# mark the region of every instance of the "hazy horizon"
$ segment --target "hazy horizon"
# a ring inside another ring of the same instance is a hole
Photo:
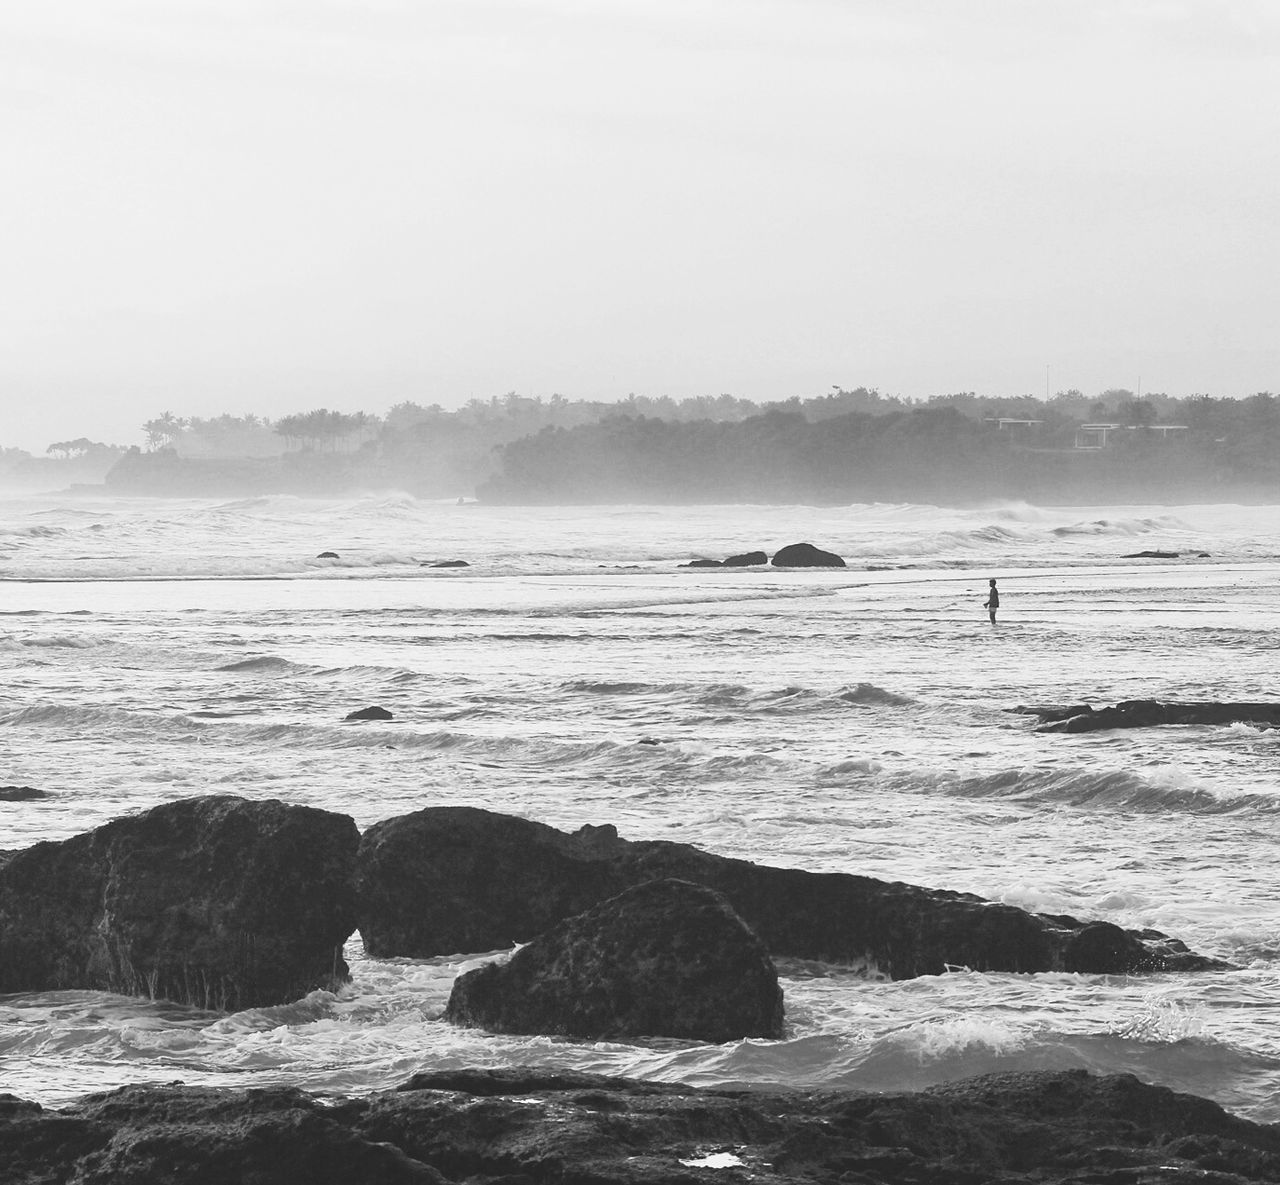
[[[402,399],[450,407],[505,392],[584,399],[720,394],[765,401],[864,385],[915,399],[967,389],[993,396],[1114,388],[1236,396],[1277,389],[1279,110],[1273,96],[1280,13],[1262,2],[1091,0],[1071,3],[748,0],[740,4],[625,0],[606,6],[568,0],[332,0],[310,6],[242,0],[74,1],[31,7],[0,0],[4,161],[11,183],[0,190],[0,225],[7,265],[0,277],[0,444],[42,453],[52,441],[80,436],[129,445],[154,415],[287,414],[318,406],[380,413]]]

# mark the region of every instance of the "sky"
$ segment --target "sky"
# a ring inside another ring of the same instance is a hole
[[[1280,5],[1268,0],[227,0],[0,0],[0,445],[41,452],[56,439],[141,443],[141,423],[155,415],[286,414],[316,407],[381,412],[404,399],[450,407],[504,393],[589,399],[723,393],[764,401],[862,386],[913,398],[958,391],[1003,395],[1114,388],[1237,396],[1280,388]]]

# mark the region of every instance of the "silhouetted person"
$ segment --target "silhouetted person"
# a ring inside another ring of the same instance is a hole
[[[996,579],[993,578],[989,580],[989,592],[988,599],[984,604],[984,608],[988,609],[990,621],[993,626],[996,622],[996,614],[999,607],[999,594]]]

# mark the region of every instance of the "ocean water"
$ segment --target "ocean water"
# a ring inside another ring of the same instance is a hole
[[[0,996],[0,1089],[50,1104],[127,1082],[289,1083],[334,1096],[385,1088],[421,1068],[532,1063],[692,1083],[904,1090],[999,1068],[1125,1070],[1266,1121],[1280,1121],[1280,844],[1280,733],[1243,725],[1044,735],[1012,707],[1141,697],[1280,700],[1280,518],[1275,507],[991,507],[959,511],[928,506],[493,508],[382,494],[334,501],[273,497],[234,501],[35,496],[0,499],[0,783],[41,787],[53,798],[0,805],[0,849],[67,837],[125,813],[186,796],[223,792],[309,804],[353,815],[361,826],[431,804],[482,805],[566,828],[613,822],[628,839],[672,839],[763,863],[869,875],[976,893],[1017,906],[1163,930],[1237,966],[1233,972],[1137,977],[953,973],[894,983],[832,965],[782,961],[788,1032],[783,1041],[588,1043],[457,1030],[440,1019],[455,975],[503,952],[465,952],[430,960],[370,960],[353,935],[351,988],[231,1016],[88,991]],[[845,570],[686,569],[680,563],[806,540],[845,556]],[[1000,623],[993,629],[981,607],[991,575],[1003,590]],[[391,709],[394,721],[344,723],[347,712],[375,703]],[[1122,558],[1139,550],[1179,551],[1176,561]],[[455,558],[468,568],[422,567]]]

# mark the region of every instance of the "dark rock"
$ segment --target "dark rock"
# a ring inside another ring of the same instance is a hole
[[[339,559],[338,553],[331,551],[325,551],[318,554],[316,558],[319,559]]]
[[[168,803],[61,842],[44,842],[14,854],[0,871],[0,992],[91,989],[173,1000],[199,1007],[232,1010],[292,1002],[315,988],[333,988],[349,978],[341,947],[356,925],[350,877],[359,836],[352,818],[311,808],[223,795]]]
[[[440,569],[469,567],[471,565],[466,561],[458,559],[453,560],[435,561],[423,561],[420,566]]]
[[[1062,955],[1063,969],[1069,972],[1083,972],[1123,974],[1128,968],[1131,951],[1129,935],[1120,927],[1107,922],[1092,922],[1076,932],[1065,944]]]
[[[610,864],[608,852],[625,845],[613,828],[588,828],[572,836],[540,823],[468,807],[429,808],[381,822],[364,831],[357,856],[355,878],[360,930],[365,948],[372,957],[416,957],[500,949],[529,939],[566,918],[583,911],[627,887]]]
[[[1179,558],[1180,553],[1176,552],[1157,550],[1146,550],[1136,553],[1130,553],[1122,556],[1121,558],[1141,558],[1168,559]]]
[[[895,979],[943,973],[951,966],[981,971],[1033,972],[1065,969],[1069,943],[1087,924],[1067,916],[1033,914],[971,895],[843,874],[773,868],[713,855],[688,845],[666,842],[628,842],[614,832],[570,835],[537,823],[467,807],[430,808],[374,825],[362,838],[356,873],[361,931],[370,954],[376,957],[424,957],[499,949],[523,941],[631,886],[669,877],[717,889],[773,954],[867,967]],[[1123,931],[1125,971],[1200,970],[1223,967],[1158,934]],[[1111,974],[1119,957],[1095,936],[1072,947],[1073,970]]]
[[[1131,1075],[1093,1076],[1082,1070],[995,1074],[941,1085],[916,1093],[868,1094],[850,1091],[739,1091],[626,1080],[569,1071],[518,1068],[493,1071],[464,1069],[417,1074],[400,1089],[326,1105],[300,1091],[281,1088],[241,1091],[175,1086],[130,1087],[81,1100],[56,1112],[21,1103],[0,1110],[0,1155],[6,1185],[88,1182],[98,1185],[215,1185],[232,1181],[262,1185],[438,1185],[442,1182],[602,1185],[693,1185],[704,1182],[795,1185],[842,1181],[857,1185],[1132,1185],[1142,1182],[1272,1185],[1280,1179],[1280,1129],[1234,1117],[1212,1102],[1140,1082]],[[711,1152],[731,1152],[742,1167],[706,1169],[696,1163]]]
[[[50,793],[40,789],[24,786],[6,786],[0,788],[0,802],[6,801],[10,802],[39,800],[53,797]]]
[[[772,565],[779,567],[846,567],[845,561],[837,555],[820,549],[809,543],[797,543],[782,548],[772,557]]]
[[[344,717],[344,721],[371,720],[385,721],[393,719],[393,714],[388,710],[380,706],[371,706],[349,713]]]
[[[502,963],[490,963],[456,979],[445,1015],[452,1022],[501,1032],[561,1035],[584,1039],[626,1040],[642,1037],[666,1037],[717,1043],[751,1037],[778,1038],[782,1036],[783,1000],[773,963],[763,945],[718,892],[685,881],[669,879],[639,885],[549,929]]]
[[[0,1161],[5,1164],[4,1185],[41,1185],[73,1179],[103,1185],[213,1185],[229,1182],[277,1185],[443,1185],[447,1178],[393,1146],[362,1138],[347,1124],[333,1121],[327,1108],[303,1091],[283,1087],[238,1091],[180,1086],[133,1086],[80,1100],[65,1110],[0,1119]]]
[[[1041,721],[1035,731],[1073,733],[1102,730],[1170,725],[1224,725],[1234,723],[1248,723],[1271,727],[1280,726],[1280,703],[1268,702],[1256,703],[1178,702],[1135,700],[1097,709],[1085,704],[1076,704],[1065,707],[1023,707],[1016,710],[1022,714],[1035,716]]]
[[[715,567],[741,567],[763,565],[769,562],[767,554],[761,550],[727,557],[724,561],[702,558],[678,566],[683,567],[700,568]]]

